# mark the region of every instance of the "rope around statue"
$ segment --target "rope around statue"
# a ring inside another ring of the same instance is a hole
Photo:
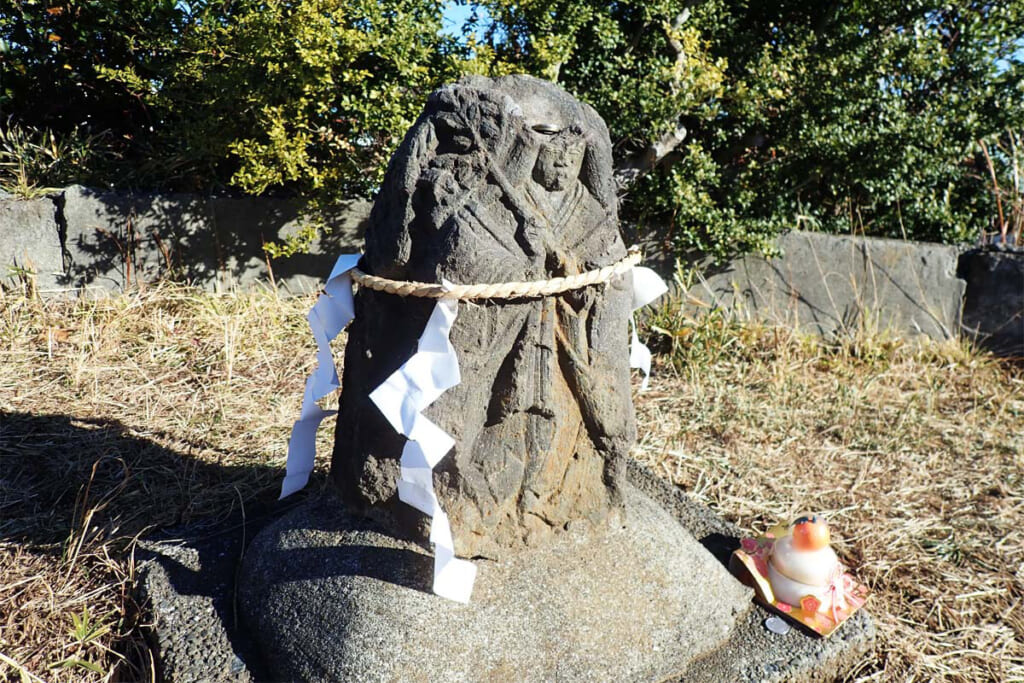
[[[424,298],[469,300],[490,299],[507,299],[550,296],[607,282],[614,277],[630,270],[642,260],[642,255],[638,249],[632,248],[627,256],[616,263],[597,269],[569,276],[537,281],[472,284],[447,287],[443,285],[411,281],[392,280],[368,274],[354,267],[350,272],[354,282],[369,289],[405,297],[411,296]]]

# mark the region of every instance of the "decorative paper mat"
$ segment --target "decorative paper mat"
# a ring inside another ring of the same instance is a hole
[[[741,539],[741,548],[734,551],[730,564],[730,570],[743,581],[754,588],[758,601],[777,612],[785,618],[796,622],[823,637],[829,636],[864,605],[870,590],[844,569],[842,573],[842,593],[845,598],[845,605],[838,605],[822,612],[818,612],[819,600],[812,596],[805,597],[799,605],[791,605],[776,600],[768,578],[768,560],[775,542],[775,535],[770,531],[765,536]]]

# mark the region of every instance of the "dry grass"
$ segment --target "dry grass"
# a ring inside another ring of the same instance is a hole
[[[762,531],[805,510],[824,512],[831,521],[840,555],[875,592],[868,605],[879,629],[878,654],[854,675],[859,680],[934,681],[1024,681],[1024,374],[1021,367],[999,362],[955,343],[910,345],[881,335],[860,335],[828,345],[784,330],[735,325],[712,316],[695,323],[673,313],[656,321],[680,346],[660,366],[655,388],[637,401],[642,437],[634,456],[747,530]]]
[[[304,318],[310,300],[280,300],[269,292],[217,296],[169,285],[140,294],[94,301],[42,302],[0,292],[0,631],[0,671],[15,679],[15,665],[45,680],[150,680],[152,670],[131,588],[135,576],[131,551],[135,537],[151,528],[227,516],[244,501],[275,497],[284,460],[288,429],[299,409],[304,379],[313,365],[313,347]],[[330,437],[324,430],[322,449]]]
[[[641,437],[635,456],[745,528],[759,530],[806,507],[831,516],[842,555],[875,590],[870,607],[881,632],[877,654],[855,675],[864,680],[1024,680],[1024,531],[1024,372],[953,345],[915,348],[890,341],[865,338],[829,347],[776,330],[733,326],[711,318],[697,324],[664,315],[660,322],[680,344],[662,359],[651,390],[637,399]],[[0,292],[0,680],[149,680],[154,672],[142,634],[145,620],[132,600],[132,539],[154,527],[225,516],[243,502],[276,495],[289,426],[298,412],[304,378],[313,364],[313,349],[304,318],[310,299],[280,300],[268,292],[214,296],[172,286],[100,301],[42,302]],[[331,439],[325,428],[321,448]]]

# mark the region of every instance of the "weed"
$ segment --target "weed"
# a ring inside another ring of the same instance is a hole
[[[986,180],[995,203],[995,214],[992,224],[996,230],[991,234],[983,230],[980,236],[982,245],[990,241],[1021,245],[1024,234],[1024,140],[1021,132],[1008,129],[988,140],[982,139],[977,142],[983,155],[988,176]],[[1002,183],[999,176],[1003,176]]]
[[[81,179],[87,174],[86,165],[97,161],[104,136],[84,133],[77,130],[66,136],[59,136],[48,129],[34,129],[9,121],[0,125],[0,190],[25,199],[37,198],[56,192],[58,187]]]

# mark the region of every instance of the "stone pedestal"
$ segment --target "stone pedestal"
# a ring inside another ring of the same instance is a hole
[[[430,594],[432,561],[421,546],[380,533],[367,522],[339,516],[334,496],[301,504],[263,529],[251,543],[238,576],[237,606],[244,634],[225,623],[225,642],[252,641],[263,668],[256,680],[458,681],[517,680],[728,681],[819,681],[836,679],[866,657],[876,634],[870,617],[863,609],[827,640],[795,629],[781,636],[763,626],[770,613],[750,600],[750,592],[724,570],[730,551],[738,546],[740,531],[634,462],[630,464],[625,491],[626,523],[613,525],[601,536],[570,527],[548,546],[501,563],[483,560],[473,602],[463,606]],[[183,620],[207,618],[207,604],[181,595],[172,599]],[[181,676],[165,669],[167,681],[189,680],[189,669]],[[231,582],[206,570],[207,583]],[[170,586],[161,586],[150,595],[175,595]]]
[[[152,642],[161,678],[168,683],[208,680],[224,681],[337,680],[330,674],[311,669],[326,656],[318,653],[325,648],[353,650],[357,643],[366,651],[355,658],[414,659],[413,650],[382,641],[387,631],[427,639],[433,611],[399,626],[380,617],[369,605],[360,609],[355,601],[367,596],[366,586],[378,586],[380,596],[408,593],[412,602],[437,605],[439,610],[474,610],[429,596],[431,563],[420,548],[404,546],[394,552],[347,544],[342,555],[323,545],[327,535],[357,534],[338,530],[338,521],[315,525],[307,523],[325,503],[308,501],[273,520],[274,512],[249,509],[245,520],[238,516],[213,529],[206,525],[181,528],[144,543],[140,561],[140,604],[148,605],[154,632]],[[870,617],[863,609],[827,640],[794,629],[784,636],[769,632],[763,624],[769,613],[757,604],[749,604],[745,613],[730,617],[727,610],[698,613],[691,618],[706,621],[716,613],[734,625],[723,640],[715,623],[700,626],[708,640],[720,640],[719,646],[699,657],[689,652],[690,663],[664,679],[672,681],[743,682],[779,682],[836,680],[866,657],[876,635]],[[637,490],[664,511],[698,542],[700,547],[685,544],[686,551],[723,563],[737,543],[740,531],[635,463],[628,469],[629,501]],[[659,643],[694,639],[685,632],[688,617],[658,634],[658,640],[646,644],[634,639],[628,649],[619,648],[625,664],[643,673],[668,663]],[[594,595],[579,594],[576,609],[555,606],[543,591],[533,591],[522,610],[538,624],[552,623],[594,602]],[[541,636],[529,630],[525,620],[509,612],[511,622],[499,628],[515,639],[537,643]],[[452,642],[449,653],[471,638],[487,645],[490,658],[497,655],[500,642],[485,629]],[[592,558],[582,554],[553,576],[565,575],[564,587],[589,567]],[[609,624],[597,624],[585,613],[580,616],[594,630],[612,632],[627,623],[617,614]],[[396,663],[370,664],[364,680],[389,680],[385,672]],[[644,608],[629,604],[619,612],[627,619],[647,619]],[[538,647],[565,647],[566,637],[561,630]],[[351,556],[376,552],[381,562],[372,566]],[[236,569],[245,544],[256,533],[240,573]],[[608,585],[597,587],[598,595],[621,603]],[[362,593],[336,593],[340,583],[361,587]],[[301,659],[307,668],[289,672],[289,656]],[[665,540],[659,555],[684,552]],[[363,566],[367,573],[355,576],[343,566]],[[633,680],[661,680],[639,674]],[[292,655],[282,654],[282,646],[295,649]],[[736,586],[726,582],[727,599]],[[347,602],[344,615],[333,608]],[[321,561],[327,555],[336,559],[332,565]],[[431,680],[426,673],[410,680]],[[518,680],[515,670],[506,679]]]
[[[665,509],[632,487],[625,488],[625,516],[597,533],[583,524],[571,525],[542,548],[528,549],[502,562],[478,560],[478,581],[470,605],[454,603],[429,593],[432,560],[422,547],[380,532],[364,521],[338,515],[337,501],[322,500],[297,509],[261,532],[245,556],[242,610],[262,643],[274,678],[293,680],[349,680],[442,681],[663,680],[683,671],[692,661],[720,646],[751,607],[751,591],[733,578]]]

